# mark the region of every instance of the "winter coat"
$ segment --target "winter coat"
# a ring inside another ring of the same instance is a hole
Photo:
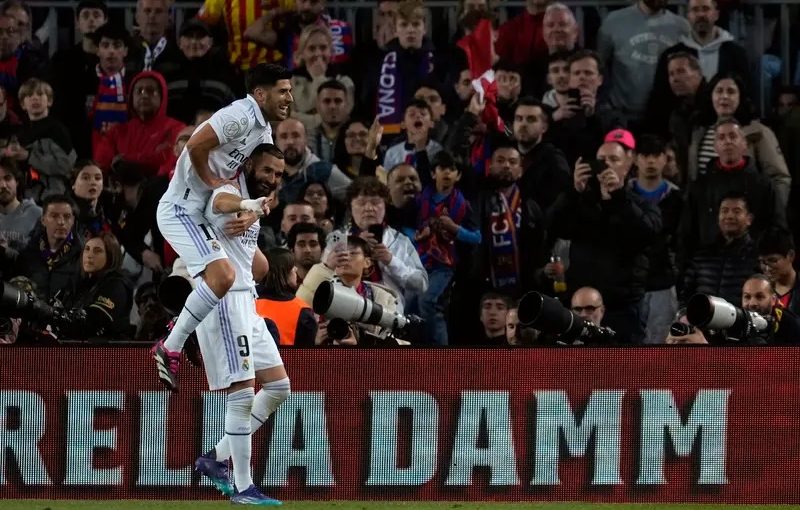
[[[679,297],[680,302],[685,303],[695,294],[700,293],[719,297],[738,306],[741,302],[742,286],[749,277],[760,271],[756,249],[756,242],[747,234],[740,238],[727,242],[720,236],[714,243],[696,253],[691,259],[685,271],[681,292]]]

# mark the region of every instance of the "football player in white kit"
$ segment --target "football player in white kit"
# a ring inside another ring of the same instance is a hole
[[[220,110],[195,130],[178,159],[174,176],[157,209],[157,221],[161,233],[186,264],[191,277],[201,276],[168,334],[153,347],[152,353],[157,365],[159,378],[170,390],[177,391],[177,376],[184,342],[197,326],[213,309],[234,283],[235,273],[226,253],[203,214],[211,194],[215,188],[234,182],[254,148],[263,143],[273,143],[269,121],[281,121],[289,117],[289,105],[293,102],[290,79],[291,73],[281,66],[270,64],[260,64],[248,71],[246,79],[248,95]],[[246,200],[241,203],[244,210],[259,214],[263,202]],[[252,222],[257,220],[256,214],[251,214]]]
[[[282,151],[272,144],[262,144],[255,148],[246,164],[245,174],[237,177],[238,184],[227,184],[215,189],[209,200],[205,215],[215,233],[219,233],[216,240],[226,252],[235,271],[235,281],[218,305],[200,324],[196,330],[210,390],[227,390],[225,418],[225,435],[211,451],[197,459],[195,464],[198,471],[211,479],[215,486],[236,504],[279,505],[279,501],[264,496],[253,483],[250,469],[251,451],[251,435],[289,395],[290,383],[274,340],[268,331],[264,319],[256,313],[253,268],[266,267],[266,259],[257,246],[259,223],[253,223],[241,236],[224,235],[225,226],[247,205],[241,203],[251,196],[260,203],[276,192],[285,167]],[[227,459],[232,459],[236,489],[231,485]],[[254,378],[263,386],[256,396],[254,390]]]

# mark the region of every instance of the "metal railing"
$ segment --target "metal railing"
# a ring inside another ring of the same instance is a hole
[[[731,14],[732,33],[747,50],[756,74],[756,83],[761,83],[757,93],[762,112],[766,111],[766,93],[769,88],[762,67],[762,56],[766,51],[767,19],[776,20],[765,16],[765,9],[777,16],[775,30],[779,32],[780,42],[781,83],[788,85],[791,81],[791,71],[795,58],[791,53],[792,23],[790,16],[800,10],[800,0],[747,0],[746,4]],[[38,11],[49,10],[48,23],[43,29],[47,34],[50,52],[54,52],[60,44],[64,44],[64,29],[52,20],[62,19],[73,11],[78,2],[74,0],[30,0],[26,3]],[[374,0],[327,0],[328,7],[336,17],[346,20],[354,26],[378,3]],[[573,9],[583,34],[587,9],[596,10],[602,19],[611,10],[629,5],[629,0],[561,0]],[[425,5],[438,13],[437,19],[444,19],[445,28],[450,35],[455,32],[458,23],[457,0],[426,0]],[[120,10],[127,28],[133,28],[136,0],[108,0],[108,8],[119,19]],[[203,3],[199,1],[179,2],[173,3],[173,16],[174,26],[179,27],[185,19],[194,15]],[[498,2],[497,14],[501,21],[508,17],[508,9],[524,8],[525,0],[508,0]],[[685,2],[672,2],[680,14],[685,14]],[[795,19],[795,30],[800,27]],[[438,25],[432,29],[440,29]]]

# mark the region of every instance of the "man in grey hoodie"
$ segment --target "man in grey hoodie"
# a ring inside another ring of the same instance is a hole
[[[602,23],[598,36],[598,52],[607,71],[610,85],[610,103],[630,121],[636,123],[642,120],[651,90],[660,54],[669,47],[677,43],[681,37],[689,34],[689,25],[686,20],[667,10],[667,0],[640,0],[633,5],[610,13]]]
[[[26,246],[29,240],[31,233],[41,218],[42,210],[32,199],[19,200],[23,195],[24,175],[12,158],[0,158],[0,246],[4,247],[6,251],[20,252]]]

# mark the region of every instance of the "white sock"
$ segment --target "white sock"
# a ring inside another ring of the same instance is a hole
[[[220,300],[201,278],[199,282],[187,298],[185,304],[178,317],[174,326],[164,344],[169,351],[178,352],[182,350],[187,338],[216,306]]]
[[[266,421],[267,419],[290,394],[290,382],[289,377],[264,384],[261,390],[255,396],[251,413],[251,433],[255,433]],[[214,449],[216,461],[225,462],[231,455],[231,445],[226,434],[217,444]]]
[[[252,445],[251,420],[250,416],[254,400],[254,388],[248,387],[228,394],[225,418],[225,437],[229,439],[230,451],[233,465],[235,486],[238,492],[246,490],[253,484],[250,465]]]

